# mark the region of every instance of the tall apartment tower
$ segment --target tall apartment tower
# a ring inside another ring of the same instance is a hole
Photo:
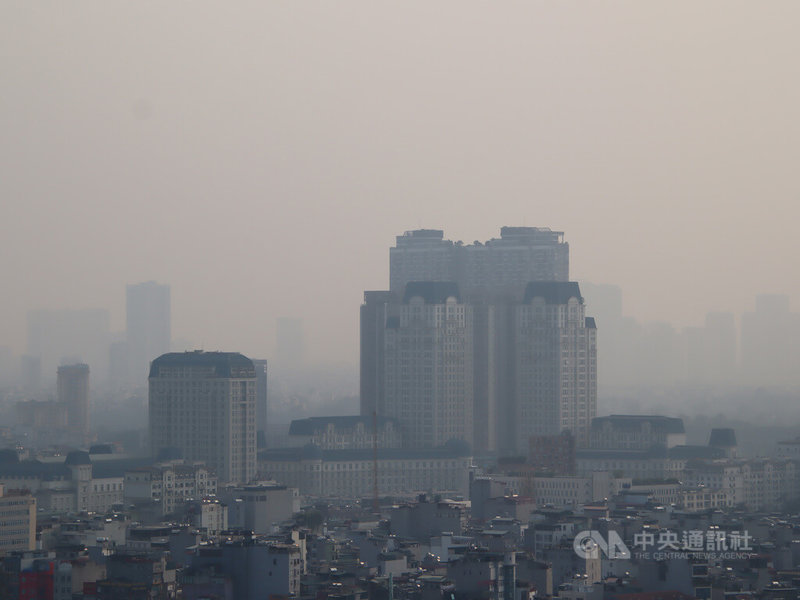
[[[57,400],[66,406],[67,427],[71,434],[82,444],[88,441],[89,427],[89,366],[85,364],[59,366],[57,372]]]
[[[596,331],[593,319],[586,318],[578,283],[569,282],[569,247],[562,232],[536,227],[502,227],[499,238],[467,245],[445,239],[443,230],[412,230],[396,238],[396,246],[390,249],[390,290],[365,292],[361,313],[361,415],[393,416],[399,420],[410,445],[439,445],[453,438],[469,441],[477,453],[527,454],[530,436],[560,434],[568,429],[582,445],[587,438],[589,424],[596,411]],[[460,397],[459,417],[449,395]],[[453,426],[440,426],[434,415],[443,422],[452,419]],[[436,360],[454,361],[448,368]]]
[[[528,284],[523,302],[514,308],[515,368],[513,419],[508,424],[508,430],[516,439],[515,448],[525,448],[533,436],[553,435],[568,431],[574,435],[579,446],[587,445],[590,422],[596,415],[596,329],[594,319],[585,317],[584,306],[578,284],[574,282],[536,282]]]
[[[375,414],[386,415],[384,400],[386,361],[384,355],[385,337],[386,327],[392,295],[390,291],[364,291],[364,302],[360,309],[360,415],[369,417]]]
[[[266,433],[267,425],[268,395],[268,363],[266,359],[252,359],[256,375],[256,425],[257,431]]]
[[[387,320],[385,336],[385,395],[382,416],[394,417],[400,422],[405,444],[412,448],[440,446],[451,440],[473,441],[472,321],[470,306],[461,302],[458,286],[451,282],[421,282],[408,284],[397,315]]]
[[[255,369],[251,360],[239,353],[195,351],[191,352],[163,354],[151,363],[149,382],[149,429],[152,454],[156,455],[165,448],[178,448],[188,461],[201,461],[215,470],[220,482],[248,483],[256,476],[256,390],[257,382]]]
[[[144,383],[144,379],[147,375],[150,362],[159,356],[170,351],[171,337],[171,313],[170,286],[149,282],[128,285],[126,293],[126,337],[130,380],[135,384]]]

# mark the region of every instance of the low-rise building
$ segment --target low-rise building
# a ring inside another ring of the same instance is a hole
[[[620,450],[648,450],[654,446],[669,448],[680,445],[685,445],[686,441],[685,429],[682,419],[657,415],[612,415],[601,417],[597,417],[592,420],[589,438],[589,447],[595,449]]]
[[[472,461],[468,448],[459,443],[441,448],[424,450],[390,449],[380,449],[374,454],[372,450],[323,450],[314,446],[307,446],[302,449],[270,449],[259,452],[259,475],[261,479],[269,479],[299,489],[301,494],[318,496],[361,497],[373,494],[375,467],[377,461],[377,485],[379,494],[406,494],[423,491],[453,491],[464,495],[468,494],[469,474]]]
[[[332,417],[312,417],[292,421],[289,430],[289,439],[292,446],[297,447],[313,444],[324,450],[347,449],[372,449],[374,443],[380,449],[402,448],[402,437],[399,424],[395,419],[386,417],[342,416]]]
[[[198,547],[191,559],[191,567],[188,572],[194,584],[193,594],[197,597],[209,597],[200,595],[230,585],[235,600],[258,600],[275,597],[295,597],[299,595],[303,563],[300,547],[294,544],[284,544],[260,541],[256,539],[247,539],[228,542],[216,545]],[[203,588],[203,576],[207,579],[207,589]],[[216,577],[207,577],[212,573]]]
[[[37,507],[46,513],[107,512],[123,502],[124,470],[152,462],[149,458],[116,457],[112,455],[91,456],[86,451],[73,451],[66,455],[49,459],[17,461],[7,460],[0,462],[0,483],[11,489],[28,489],[37,498]]]
[[[159,505],[162,516],[180,508],[185,502],[215,495],[217,491],[217,476],[201,462],[175,461],[168,461],[149,466],[136,468],[125,472],[124,498],[126,504],[151,503]]]
[[[271,533],[274,527],[287,520],[300,511],[300,495],[298,489],[276,484],[259,484],[226,488],[219,493],[228,508],[228,520],[230,528],[250,530],[257,534]]]
[[[569,476],[543,477],[535,476],[533,480],[535,501],[539,505],[552,505],[558,507],[574,507],[608,499],[619,492],[625,485],[629,486],[631,482],[630,478],[618,478],[606,471],[591,472],[585,477]]]
[[[20,551],[33,550],[36,546],[36,522],[37,514],[35,498],[26,490],[6,490],[0,484],[0,557],[14,551]]]

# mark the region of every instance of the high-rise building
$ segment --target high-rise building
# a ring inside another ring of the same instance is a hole
[[[135,384],[144,383],[150,362],[159,356],[170,351],[171,337],[171,312],[170,287],[151,281],[142,283],[128,285],[126,292],[126,338],[130,381]]]
[[[262,432],[266,433],[267,427],[268,393],[268,364],[266,359],[251,359],[255,369],[256,379],[256,424],[257,432]]]
[[[755,311],[743,314],[741,318],[741,356],[742,374],[748,383],[756,385],[780,385],[795,384],[800,380],[795,359],[800,351],[800,315],[790,311],[790,299],[787,295],[765,294],[756,297]]]
[[[301,370],[305,363],[305,339],[302,319],[283,317],[277,319],[276,326],[276,365],[283,373],[288,372],[292,373]]]
[[[587,445],[590,422],[596,415],[596,326],[593,318],[586,318],[583,301],[577,282],[535,282],[529,283],[522,303],[515,307],[515,382],[513,419],[509,424],[516,438],[515,448],[526,448],[532,436],[559,434],[563,431],[570,431],[576,438],[578,445]]]
[[[386,414],[383,401],[385,370],[386,364],[384,356],[385,334],[389,305],[392,299],[392,294],[388,291],[364,291],[364,302],[360,309],[360,415],[365,416],[370,416],[375,412],[382,415]]]
[[[443,230],[422,230],[408,231],[396,238],[396,246],[390,249],[390,291],[402,294],[407,283],[417,281],[453,281],[457,283],[466,300],[521,297],[527,284],[532,281],[567,281],[569,277],[569,246],[564,240],[564,234],[547,228],[529,227],[501,227],[501,236],[482,243],[477,241],[470,245],[443,239]]]
[[[89,366],[85,364],[64,365],[57,369],[57,400],[66,407],[67,427],[71,434],[82,443],[88,442],[89,426]]]
[[[417,282],[408,284],[397,316],[387,321],[385,336],[385,394],[383,416],[396,418],[402,427],[404,443],[412,448],[441,446],[451,440],[462,440],[472,444],[473,439],[472,320],[471,307],[461,301],[457,284],[450,282]]]
[[[164,448],[175,448],[181,451],[183,458],[192,461],[201,461],[215,470],[220,482],[248,483],[256,476],[256,372],[252,361],[238,352],[189,352],[164,354],[151,363],[149,382],[149,428],[152,454],[156,456]]]
[[[536,227],[502,227],[500,238],[468,245],[446,240],[441,230],[416,230],[397,237],[397,245],[390,250],[390,290],[366,292],[361,310],[361,414],[394,417],[400,422],[406,442],[413,446],[438,445],[454,438],[471,442],[476,453],[526,454],[531,436],[556,435],[569,430],[580,444],[585,444],[590,423],[596,412],[596,330],[594,320],[585,316],[584,302],[577,283],[569,282],[569,249],[562,232]]]

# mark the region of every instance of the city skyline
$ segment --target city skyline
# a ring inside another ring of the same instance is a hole
[[[411,3],[401,16],[360,2],[357,21],[329,6],[301,15],[287,5],[253,7],[253,14],[133,5],[115,9],[85,4],[56,19],[41,19],[33,6],[7,6],[0,28],[11,49],[0,58],[7,82],[3,94],[0,263],[9,294],[0,323],[0,340],[19,352],[24,344],[24,315],[29,309],[106,307],[112,314],[112,330],[122,330],[124,284],[152,279],[172,285],[173,336],[206,348],[239,348],[256,356],[268,356],[277,316],[304,317],[314,361],[357,357],[356,313],[362,289],[376,289],[387,276],[386,256],[366,249],[385,247],[402,230],[444,227],[452,240],[485,240],[503,225],[542,224],[570,234],[573,280],[617,283],[625,289],[626,313],[641,321],[664,320],[681,326],[700,325],[707,311],[745,312],[759,293],[783,293],[800,300],[800,283],[792,264],[800,248],[792,227],[799,215],[795,178],[798,81],[788,77],[800,43],[789,26],[800,16],[796,3],[778,2],[771,11],[717,0],[689,11],[679,4],[626,2],[580,8],[538,2],[500,12],[488,6],[452,4],[452,10]],[[224,26],[241,33],[236,44],[216,44]],[[242,256],[258,257],[257,277]],[[410,33],[416,44],[400,53]],[[675,288],[694,291],[675,298]],[[60,43],[70,52],[49,52]]]

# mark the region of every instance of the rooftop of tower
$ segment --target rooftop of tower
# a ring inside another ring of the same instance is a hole
[[[546,304],[565,304],[572,298],[577,298],[579,303],[583,304],[583,299],[577,282],[555,281],[538,281],[528,283],[526,287],[523,302],[525,304],[529,304],[533,298],[540,297],[544,299]]]
[[[176,352],[164,354],[152,361],[149,377],[159,377],[161,367],[211,367],[215,377],[225,378],[234,377],[255,377],[255,369],[251,360],[240,353],[232,352],[208,352],[197,350],[196,351]]]
[[[480,246],[496,244],[543,244],[564,244],[564,231],[555,231],[548,227],[510,226],[502,226],[500,230],[500,238],[493,238],[483,243],[477,241],[467,246]],[[405,231],[402,235],[396,237],[397,246],[428,244],[435,245],[453,245],[454,241],[444,239],[444,231],[440,229],[418,229]],[[456,245],[464,245],[459,240]]]

